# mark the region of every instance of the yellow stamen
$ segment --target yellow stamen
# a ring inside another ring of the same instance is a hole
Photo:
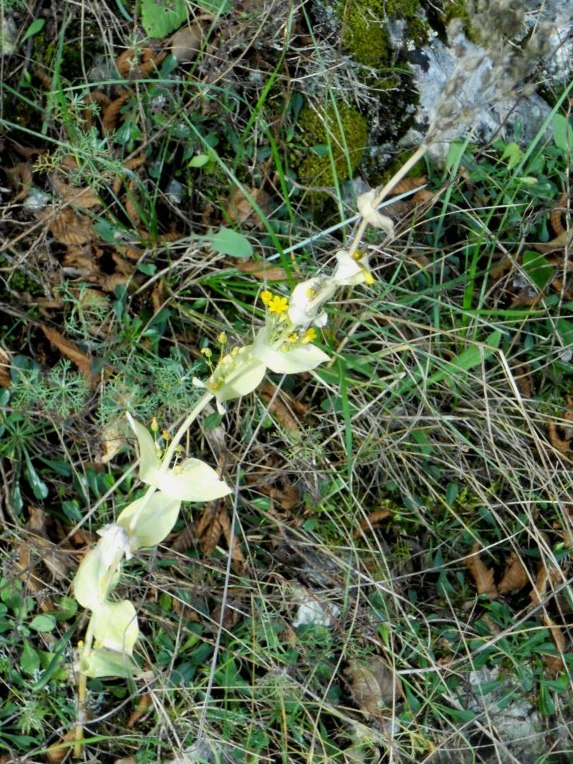
[[[311,327],[305,333],[300,340],[303,345],[313,342],[317,338],[317,333],[315,329]]]

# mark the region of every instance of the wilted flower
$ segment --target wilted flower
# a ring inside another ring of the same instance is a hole
[[[325,303],[333,296],[336,289],[336,285],[331,278],[318,276],[297,285],[293,291],[288,306],[288,316],[293,327],[306,326],[312,325],[322,327],[327,324],[327,314],[322,309]]]
[[[394,238],[394,228],[392,220],[378,211],[375,205],[377,196],[376,189],[372,189],[362,194],[357,197],[357,206],[360,213],[368,224],[376,228],[384,230],[389,238]]]
[[[354,286],[364,283],[371,286],[375,280],[373,275],[369,268],[368,257],[367,255],[357,250],[352,256],[345,250],[340,250],[336,253],[337,265],[333,274],[332,279],[337,286]]]

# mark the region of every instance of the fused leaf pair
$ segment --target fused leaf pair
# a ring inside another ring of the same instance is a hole
[[[129,600],[115,602],[108,599],[117,582],[123,558],[130,559],[133,553],[144,547],[153,547],[165,539],[175,525],[182,501],[209,501],[227,495],[231,490],[208,465],[198,459],[188,459],[172,468],[159,459],[152,436],[143,425],[128,417],[139,443],[140,459],[139,478],[150,487],[146,494],[128,505],[120,514],[116,523],[105,526],[98,532],[101,537],[96,547],[88,552],[80,565],[74,581],[74,592],[79,604],[93,612],[91,626],[96,648],[87,650],[80,658],[80,670],[90,677],[131,675],[136,666],[129,660],[139,633],[135,608]]]
[[[309,341],[304,341],[304,335],[299,336],[284,330],[280,331],[277,335],[275,322],[270,321],[257,334],[253,343],[233,351],[222,358],[206,385],[198,380],[194,380],[197,385],[206,387],[215,395],[219,412],[224,413],[223,402],[241,397],[255,390],[262,381],[267,369],[280,374],[289,374],[309,371],[330,358],[327,354]]]

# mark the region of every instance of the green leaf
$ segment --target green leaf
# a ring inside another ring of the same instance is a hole
[[[512,169],[517,166],[523,157],[524,153],[520,147],[517,143],[510,143],[505,146],[501,157],[508,160],[508,168]]]
[[[554,114],[552,121],[553,137],[556,146],[566,154],[573,153],[573,129],[568,119],[563,114]]]
[[[40,667],[40,657],[28,640],[24,640],[24,644],[20,660],[20,667],[25,673],[34,674]]]
[[[137,267],[138,270],[148,276],[152,276],[156,273],[157,269],[156,265],[152,263],[139,263]]]
[[[187,5],[185,0],[142,0],[141,5],[141,22],[146,34],[154,38],[163,38],[170,34],[180,27],[187,19]]]
[[[45,19],[35,19],[28,28],[21,41],[21,43],[25,42],[29,38],[37,34],[42,30],[45,25],[46,21]]]
[[[55,614],[56,621],[66,621],[71,619],[77,612],[78,608],[78,604],[75,599],[71,597],[63,596],[58,603],[58,610]]]
[[[32,464],[29,454],[25,451],[26,470],[26,474],[34,495],[37,500],[42,500],[48,497],[48,489],[45,483],[40,478]]]
[[[198,154],[189,159],[188,166],[191,168],[198,168],[202,167],[208,163],[210,158],[207,154]]]
[[[216,252],[233,257],[244,258],[252,257],[253,251],[251,245],[245,236],[229,228],[222,228],[215,233],[201,237],[201,239],[208,242]]]
[[[449,383],[455,383],[466,372],[476,367],[481,366],[484,361],[491,356],[498,347],[501,339],[502,333],[497,329],[487,337],[484,342],[470,345],[450,361],[444,364],[444,368],[438,371],[429,377],[427,381],[428,385],[440,381],[445,380]]]
[[[466,143],[458,142],[452,142],[449,147],[445,163],[445,169],[448,173],[452,168],[456,168],[458,167],[467,148]]]
[[[128,678],[136,676],[139,672],[139,668],[127,655],[104,648],[96,648],[86,657],[80,658],[80,669],[82,673],[91,678],[111,677]]]
[[[14,626],[14,624],[12,621],[0,616],[0,634],[2,634],[6,632],[11,630]]]
[[[539,709],[542,714],[546,716],[554,715],[555,711],[555,703],[547,682],[542,680],[539,687]]]
[[[38,632],[50,632],[55,628],[56,624],[56,620],[53,615],[45,614],[39,614],[33,618],[29,625],[30,628]]]
[[[197,4],[205,11],[217,15],[229,12],[232,8],[232,0],[197,0]]]
[[[573,324],[570,320],[564,319],[558,319],[556,323],[557,330],[562,340],[565,347],[573,347]]]
[[[523,266],[528,276],[536,287],[540,290],[544,290],[553,277],[555,270],[546,257],[537,252],[526,250],[523,254]]]

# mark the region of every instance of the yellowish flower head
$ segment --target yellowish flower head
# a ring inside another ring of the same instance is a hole
[[[279,315],[285,314],[288,310],[289,305],[288,298],[280,295],[275,295],[267,289],[261,293],[261,300],[271,314]]]

